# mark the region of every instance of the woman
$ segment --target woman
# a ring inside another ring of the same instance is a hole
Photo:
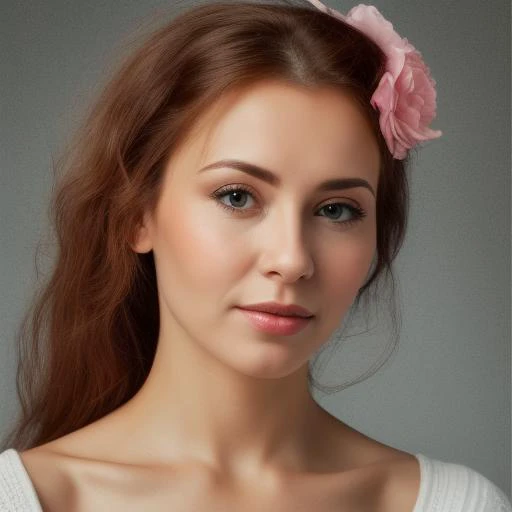
[[[59,251],[52,277],[35,305],[25,365],[24,412],[0,455],[0,510],[265,510],[381,511],[512,510],[503,492],[477,471],[398,450],[367,437],[326,412],[311,398],[309,360],[320,350],[351,306],[361,304],[381,279],[391,274],[391,266],[403,240],[407,216],[407,155],[420,142],[441,136],[429,126],[435,115],[435,88],[421,56],[373,9],[361,5],[345,17],[315,1],[315,7],[214,3],[188,10],[158,31],[131,57],[108,85],[76,138],[53,202]]]

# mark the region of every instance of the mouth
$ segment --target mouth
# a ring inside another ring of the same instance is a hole
[[[238,308],[243,314],[246,319],[253,328],[261,332],[277,335],[283,335],[288,336],[296,334],[306,328],[311,323],[313,316],[304,317],[298,316],[293,316],[277,315],[272,313],[260,311],[241,308]]]
[[[239,308],[250,311],[265,313],[281,317],[300,318],[306,319],[314,317],[313,313],[304,307],[296,304],[282,304],[275,302],[266,302],[248,305],[239,306]]]

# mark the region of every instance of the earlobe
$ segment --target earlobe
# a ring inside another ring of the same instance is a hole
[[[140,253],[146,253],[151,251],[153,247],[148,226],[145,217],[145,219],[136,229],[134,234],[133,241],[130,245],[135,252]]]

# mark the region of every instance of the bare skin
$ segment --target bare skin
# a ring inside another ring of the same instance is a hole
[[[309,512],[314,509],[323,512],[412,512],[419,492],[420,476],[418,463],[412,455],[378,442],[353,429],[325,411],[322,425],[325,430],[324,442],[316,444],[317,454],[325,462],[313,472],[281,473],[276,481],[263,474],[246,485],[238,484],[204,466],[192,463],[172,466],[146,465],[134,457],[133,445],[120,446],[117,442],[125,425],[121,409],[84,428],[47,444],[19,453],[29,474],[45,512],[107,510],[128,512],[141,510],[187,512],[194,510],[259,512],[268,509],[283,512]]]
[[[156,211],[147,213],[134,238],[132,248],[139,253],[153,251],[157,273],[161,325],[155,361],[145,384],[127,404],[96,422],[52,442],[21,453],[22,458],[46,511],[130,510],[217,511],[260,511],[269,508],[285,512],[377,511],[412,512],[419,488],[419,464],[414,456],[371,439],[329,414],[312,399],[307,386],[308,359],[326,342],[347,311],[368,274],[376,249],[376,195],[381,157],[369,125],[349,97],[331,89],[308,91],[278,82],[267,82],[226,97],[207,113],[191,138],[169,159]],[[316,315],[306,328],[292,335],[276,335],[258,330],[248,323],[237,306],[266,301],[301,304]],[[271,169],[280,182],[270,183],[228,167],[199,172],[206,165],[228,158],[241,160]],[[317,187],[322,181],[345,178],[365,180],[368,185],[321,192]],[[241,185],[250,190],[233,198],[233,192],[212,196],[227,185]],[[367,213],[359,220],[351,207],[362,209]],[[341,215],[327,211],[326,205],[337,205]]]

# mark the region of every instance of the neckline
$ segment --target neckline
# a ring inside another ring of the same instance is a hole
[[[42,507],[33,483],[27,469],[24,464],[20,454],[16,449],[12,448],[5,450],[13,456],[14,463],[18,466],[22,478],[29,490],[29,494],[28,498],[31,503],[31,506],[36,507],[37,512],[42,512]],[[412,512],[422,512],[420,507],[424,504],[427,483],[426,478],[427,480],[427,457],[421,453],[412,454],[417,460],[419,464],[420,476],[420,484],[416,500]]]

